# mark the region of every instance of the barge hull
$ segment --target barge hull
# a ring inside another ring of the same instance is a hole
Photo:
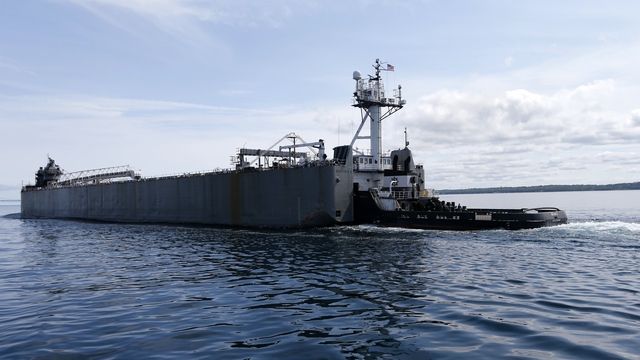
[[[257,227],[296,227],[325,226],[353,221],[352,196],[353,171],[345,166],[314,166],[289,169],[277,169],[262,171],[239,171],[224,173],[187,174],[181,176],[145,179],[89,185],[24,189],[21,194],[21,212],[23,218],[59,218],[134,223],[167,223]]]

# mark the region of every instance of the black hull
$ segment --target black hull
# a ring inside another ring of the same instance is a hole
[[[383,226],[423,229],[452,230],[472,230],[503,229],[512,230],[529,229],[566,224],[568,219],[565,211],[553,208],[533,209],[529,210],[523,209],[468,209],[461,211],[431,211],[401,210],[391,211],[380,208],[371,193],[362,191],[354,193],[354,207],[356,224],[371,224]]]

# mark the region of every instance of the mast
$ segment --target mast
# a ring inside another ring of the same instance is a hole
[[[375,72],[375,76],[368,75],[368,79],[363,79],[362,74],[356,70],[353,74],[353,78],[356,82],[356,90],[354,94],[353,106],[361,108],[361,123],[350,144],[353,147],[354,142],[358,139],[370,139],[370,144],[371,154],[378,171],[382,171],[381,155],[382,151],[382,129],[381,122],[386,118],[402,108],[407,102],[401,98],[401,86],[394,90],[394,97],[385,97],[384,85],[380,75],[380,71],[394,71],[393,65],[388,64],[384,70],[378,58],[374,66]],[[366,120],[370,120],[370,129],[369,136],[358,136]]]

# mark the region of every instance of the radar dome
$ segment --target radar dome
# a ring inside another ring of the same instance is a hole
[[[360,71],[357,70],[353,72],[353,78],[354,80],[358,80],[362,79],[362,76]]]

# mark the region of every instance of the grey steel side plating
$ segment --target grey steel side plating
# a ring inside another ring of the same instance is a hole
[[[137,223],[175,223],[215,225],[271,227],[298,227],[323,226],[353,221],[353,171],[351,166],[329,165],[258,171],[242,171],[223,173],[189,174],[179,177],[146,179],[93,185],[29,189],[21,191],[21,210],[23,218],[62,218]]]

